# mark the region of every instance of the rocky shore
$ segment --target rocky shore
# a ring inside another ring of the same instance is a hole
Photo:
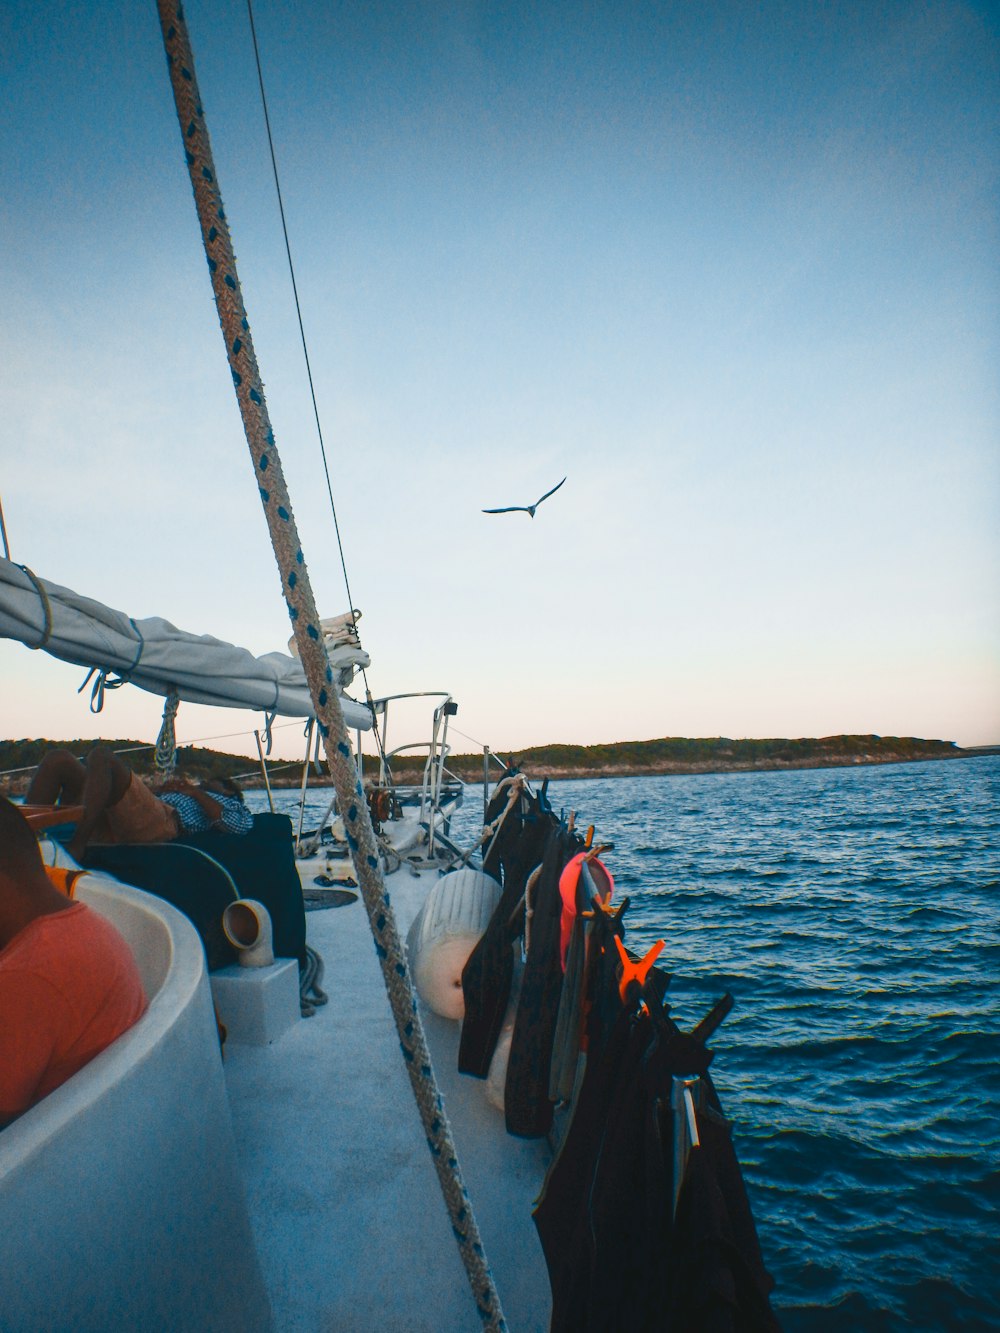
[[[1000,752],[1000,747],[980,747],[964,749],[949,742],[914,742],[895,749],[881,745],[841,752],[832,749],[800,754],[765,754],[745,758],[735,755],[682,759],[660,759],[649,762],[615,762],[587,763],[585,747],[558,747],[562,749],[579,749],[582,754],[557,761],[530,751],[502,756],[513,762],[531,781],[629,778],[651,776],[778,771],[963,759]],[[448,769],[468,785],[482,785],[482,756],[462,755],[449,758]],[[396,767],[393,771],[394,782],[403,785],[417,784],[422,780],[422,768]],[[272,787],[297,787],[300,783],[300,775],[286,778],[271,778]],[[500,769],[491,761],[490,782],[494,782],[500,777]],[[329,778],[310,778],[310,785],[329,785]],[[373,760],[368,771],[375,773]]]

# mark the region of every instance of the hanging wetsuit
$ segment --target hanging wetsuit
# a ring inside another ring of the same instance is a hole
[[[653,970],[645,987],[646,1007],[636,1010],[634,990],[625,1006],[608,976],[609,948],[605,946],[594,970],[587,1066],[573,1118],[534,1214],[549,1271],[553,1300],[553,1333],[615,1333],[619,1330],[675,1330],[689,1333],[772,1333],[778,1326],[767,1300],[772,1283],[764,1268],[742,1178],[707,1069],[711,1056],[702,1043],[680,1032],[661,1006],[665,977]],[[701,1076],[703,1104],[697,1115],[702,1147],[691,1151],[676,1220],[672,1219],[673,1149],[672,1076]],[[611,921],[598,915],[594,931],[610,932]]]
[[[619,996],[617,975],[618,965],[614,940],[624,932],[622,919],[628,900],[611,914],[598,910],[594,916],[583,988],[587,1056],[584,1076],[560,1150],[549,1169],[533,1214],[548,1267],[553,1301],[552,1330],[571,1330],[582,1316],[579,1302],[586,1297],[590,1272],[595,1261],[589,1230],[587,1202],[606,1127],[608,1110],[618,1080],[632,1021]]]
[[[590,854],[587,874],[583,873],[580,863],[589,857],[587,853],[579,853],[569,861],[561,876],[560,889],[563,905],[561,920],[561,952],[563,960],[564,978],[553,1043],[550,1077],[549,1096],[553,1103],[570,1101],[577,1077],[581,1049],[584,1044],[584,1020],[587,961],[592,956],[591,940],[595,911],[602,912],[601,906],[591,901],[594,895],[607,906],[610,902],[614,882],[603,863]]]
[[[505,1115],[508,1132],[525,1137],[543,1137],[551,1127],[553,1106],[549,1098],[550,1062],[563,978],[560,951],[560,921],[562,905],[558,881],[565,864],[583,844],[561,824],[551,830],[546,843],[541,872],[533,890],[530,939],[512,1037],[505,1092]]]
[[[671,1322],[668,1326],[689,1333],[744,1333],[778,1333],[780,1325],[769,1305],[769,1294],[775,1284],[763,1264],[757,1233],[727,1121],[722,1115],[711,1078],[702,1079],[703,1105],[697,1115],[701,1146],[690,1154],[674,1225],[673,1278],[669,1307]]]
[[[536,796],[524,796],[516,809],[511,810],[500,829],[483,868],[495,877],[502,877],[503,893],[486,930],[467,960],[462,976],[465,1005],[458,1056],[458,1071],[485,1079],[488,1073],[509,1000],[514,965],[513,942],[523,929],[523,913],[516,913],[529,873],[540,862],[545,841],[557,821]],[[496,793],[487,812],[487,823],[501,813],[506,803],[506,792]]]

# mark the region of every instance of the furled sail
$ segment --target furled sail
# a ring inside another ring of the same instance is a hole
[[[8,560],[0,558],[0,636],[19,641],[69,663],[96,670],[112,683],[126,682],[163,697],[174,693],[183,701],[209,705],[246,708],[293,717],[313,717],[313,706],[300,661],[279,651],[256,657],[249,651],[210,636],[186,633],[158,616],[138,620],[42,578]],[[372,725],[368,708],[344,697],[341,705],[348,727],[367,729]]]

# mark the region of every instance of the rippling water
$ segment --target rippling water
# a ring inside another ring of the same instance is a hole
[[[616,878],[616,898],[630,894],[629,940],[637,948],[665,938],[660,965],[673,973],[670,1000],[681,1027],[691,1027],[725,989],[734,993],[737,1007],[716,1035],[713,1074],[735,1133],[783,1325],[789,1332],[1000,1328],[1000,1150],[1000,1079],[996,980],[1000,757],[960,761],[808,771],[559,782],[548,789],[555,809],[578,810],[578,824],[596,823],[598,840],[616,843],[605,859]],[[481,807],[475,787],[453,832],[465,846],[471,841]]]

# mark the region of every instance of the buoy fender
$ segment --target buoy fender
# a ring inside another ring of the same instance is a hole
[[[470,954],[484,932],[500,900],[500,885],[490,876],[467,867],[445,875],[433,887],[407,933],[407,947],[411,973],[419,996],[428,1007],[443,1017],[460,1020],[465,1016],[461,976]]]

